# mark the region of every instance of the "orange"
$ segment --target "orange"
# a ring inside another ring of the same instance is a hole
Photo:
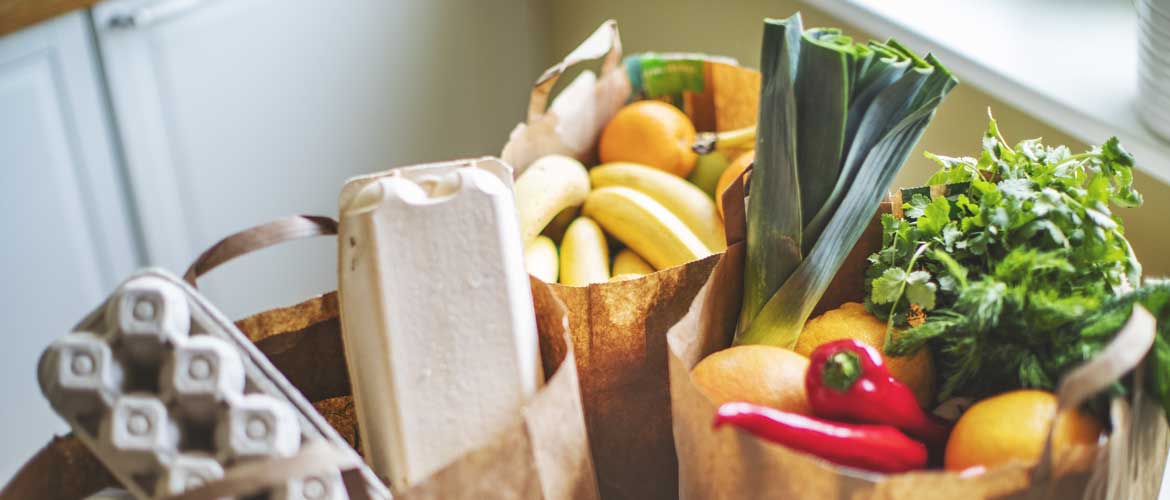
[[[796,352],[807,357],[820,345],[833,341],[846,338],[856,339],[881,351],[884,346],[887,329],[886,322],[869,313],[861,303],[849,302],[836,309],[828,311],[806,323],[794,348]],[[929,408],[934,399],[935,383],[935,374],[932,355],[928,349],[923,348],[912,356],[905,357],[883,356],[886,365],[893,377],[911,388],[920,404],[925,408]]]
[[[694,167],[697,155],[691,150],[697,133],[690,119],[676,107],[660,101],[649,100],[632,103],[619,110],[602,131],[599,144],[599,158],[602,163],[617,162],[632,162],[648,165],[684,178],[688,176]]]
[[[745,170],[753,163],[755,154],[753,149],[738,155],[721,175],[716,186],[715,197],[718,213],[723,216],[722,196],[727,187]]]
[[[805,415],[813,414],[808,402],[804,380],[809,363],[807,358],[787,349],[773,346],[757,345],[745,345],[733,347],[711,354],[698,363],[692,370],[692,378],[699,390],[716,405],[737,401],[758,404]]]
[[[1057,403],[1055,396],[1048,392],[1036,390],[1016,390],[978,401],[963,414],[953,429],[946,446],[944,463],[947,470],[961,470],[976,466],[990,468],[1018,459],[1027,465],[1039,461],[1048,430],[1056,413]],[[1102,430],[1102,425],[1097,419],[1078,410],[1065,412],[1059,419],[1053,435],[1053,456],[1057,472],[1085,466]]]

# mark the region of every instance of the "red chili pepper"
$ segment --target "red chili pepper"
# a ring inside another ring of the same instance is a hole
[[[714,424],[715,428],[729,424],[747,431],[760,438],[817,456],[834,464],[882,473],[898,473],[923,468],[927,461],[927,450],[923,444],[908,437],[894,427],[883,425],[862,425],[837,423],[749,403],[731,402],[719,407]]]
[[[871,424],[891,425],[932,445],[945,445],[949,429],[932,416],[923,411],[910,388],[891,376],[879,352],[872,347],[854,339],[845,339],[824,344],[813,351],[805,380],[808,399],[815,414],[825,418]]]

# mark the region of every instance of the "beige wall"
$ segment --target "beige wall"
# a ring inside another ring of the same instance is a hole
[[[696,51],[735,57],[743,64],[758,68],[763,17],[785,17],[801,9],[806,26],[837,26],[857,35],[860,31],[803,4],[789,0],[651,0],[639,1],[617,0],[554,0],[547,12],[551,28],[551,57],[562,57],[607,18],[616,18],[622,31],[623,45],[627,53],[643,51]],[[1064,143],[1075,151],[1087,149],[1086,145],[969,85],[960,85],[946,100],[919,146],[895,181],[895,186],[917,185],[925,181],[934,166],[920,154],[925,150],[955,156],[977,154],[981,135],[986,126],[986,109],[992,109],[1006,137],[1011,141],[1041,136],[1050,144]],[[1122,211],[1131,241],[1148,275],[1170,275],[1170,235],[1164,234],[1170,227],[1170,188],[1139,172],[1135,182],[1147,200],[1144,208]],[[926,52],[930,47],[915,47]]]

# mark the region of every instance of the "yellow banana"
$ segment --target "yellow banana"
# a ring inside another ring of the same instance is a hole
[[[633,275],[643,275],[655,272],[653,267],[633,251],[627,248],[619,251],[614,260],[612,274],[615,278],[622,275],[632,274]]]
[[[571,223],[566,231],[561,245],[560,280],[562,284],[573,286],[583,286],[593,283],[602,283],[609,280],[609,264],[608,246],[603,231],[595,221],[587,217],[579,217]]]
[[[610,234],[636,252],[657,269],[663,269],[699,259],[712,253],[701,241],[680,219],[651,197],[637,190],[620,186],[610,186],[593,190],[586,198],[582,211],[583,215],[590,217]],[[565,267],[562,263],[562,280]]]
[[[755,125],[744,128],[716,133],[714,147],[716,151],[725,152],[733,152],[744,149],[753,149],[755,146],[757,129]]]
[[[525,264],[527,272],[531,275],[547,283],[556,283],[558,278],[559,262],[556,246],[552,239],[546,236],[539,236],[525,248]]]
[[[576,160],[563,155],[549,155],[535,161],[516,180],[514,186],[515,196],[520,223],[522,242],[526,245],[531,243],[558,213],[565,209],[582,203],[590,188],[588,174],[584,166]]]
[[[743,128],[719,132],[704,132],[698,134],[692,148],[697,154],[705,154],[718,151],[723,153],[729,157],[734,157],[737,152],[748,149],[754,149],[756,140],[757,127],[754,125]]]
[[[621,186],[634,189],[648,195],[676,216],[712,251],[722,251],[726,246],[723,224],[715,203],[702,189],[681,178],[658,169],[634,163],[614,162],[595,167],[589,173],[591,185],[595,188],[611,186]]]

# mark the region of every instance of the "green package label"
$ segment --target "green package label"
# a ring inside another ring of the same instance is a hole
[[[665,58],[661,56],[647,54],[640,59],[642,88],[646,97],[653,98],[671,95],[678,95],[685,91],[690,91],[700,93],[704,91],[704,63],[703,59],[679,58]]]

